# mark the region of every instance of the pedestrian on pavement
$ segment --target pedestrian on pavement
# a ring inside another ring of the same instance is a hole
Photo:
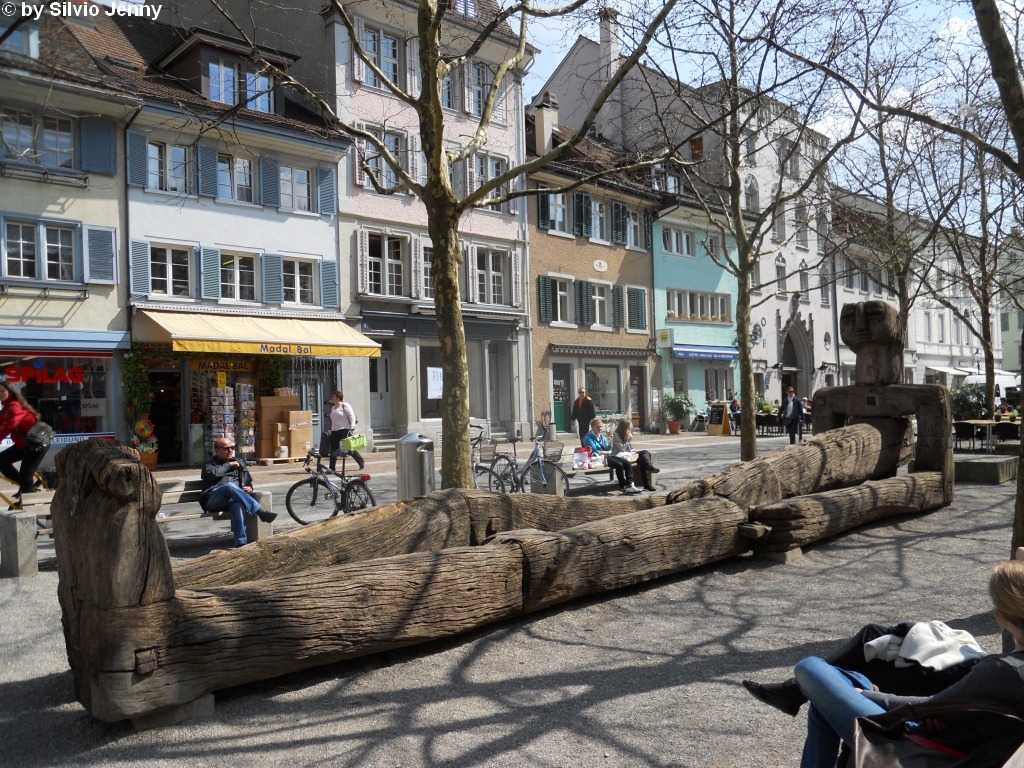
[[[574,402],[569,419],[576,422],[581,445],[585,445],[585,440],[587,435],[591,428],[591,423],[596,417],[596,410],[592,399],[587,396],[585,387],[580,387],[578,391],[578,397]]]
[[[235,444],[232,438],[222,437],[214,443],[214,455],[204,464],[201,475],[203,487],[199,502],[204,512],[218,512],[226,509],[230,512],[235,548],[247,545],[246,516],[256,515],[264,522],[271,523],[276,517],[276,513],[264,511],[253,495],[253,481],[244,460],[235,454]]]
[[[789,434],[791,445],[797,442],[803,415],[803,408],[792,387],[788,387],[786,393],[786,398],[781,411],[783,418],[783,422],[787,429]]]
[[[330,416],[331,422],[330,445],[330,456],[329,463],[331,471],[335,470],[337,457],[341,446],[342,440],[346,438],[353,432],[358,421],[350,404],[345,402],[343,391],[336,391],[331,396],[331,406]],[[354,450],[348,452],[356,461],[361,471],[364,467],[364,461],[358,452]]]
[[[25,438],[29,431],[41,417],[38,411],[29,404],[17,389],[7,382],[0,382],[0,401],[3,409],[0,413],[0,440],[10,437],[14,444],[0,453],[0,473],[20,487],[14,498],[19,500],[23,494],[35,492],[35,473],[43,459],[47,449],[38,450],[29,445]],[[15,469],[13,464],[20,461],[20,469]]]

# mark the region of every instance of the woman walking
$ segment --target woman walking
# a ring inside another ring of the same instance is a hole
[[[13,386],[6,382],[0,382],[0,403],[2,407],[0,414],[0,440],[10,436],[15,444],[0,453],[0,474],[20,486],[15,498],[20,498],[22,494],[35,492],[34,476],[47,450],[34,450],[28,446],[24,437],[40,418],[40,414],[35,410]],[[14,468],[14,462],[20,462],[20,470]]]
[[[343,439],[353,432],[358,421],[350,404],[344,402],[344,394],[341,390],[332,394],[331,399],[332,407],[330,413],[331,424],[330,443],[330,470],[335,470],[337,456]],[[364,468],[364,461],[357,451],[349,451],[350,455],[355,459],[360,469]]]
[[[632,424],[628,419],[622,419],[618,423],[613,434],[612,451],[614,456],[622,458],[627,464],[635,459],[643,490],[650,491],[657,491],[652,482],[652,474],[661,471],[653,465],[650,452],[645,450],[635,452],[631,444],[632,436],[631,428]],[[623,454],[632,454],[624,457]]]

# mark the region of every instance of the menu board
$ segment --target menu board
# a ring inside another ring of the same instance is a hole
[[[710,406],[709,417],[709,424],[714,425],[719,425],[723,424],[725,415],[725,404],[713,404]]]

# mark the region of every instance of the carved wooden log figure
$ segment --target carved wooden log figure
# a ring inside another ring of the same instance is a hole
[[[893,312],[879,301],[843,308],[843,338],[858,354],[858,386],[821,389],[814,396],[815,437],[664,493],[640,498],[568,498],[534,494],[495,495],[475,490],[449,490],[332,519],[172,567],[165,541],[155,519],[162,498],[159,488],[132,448],[108,441],[87,441],[66,447],[56,457],[61,480],[52,505],[64,631],[77,699],[99,719],[145,719],[181,709],[212,691],[344,659],[446,636],[584,595],[626,586],[730,557],[750,549],[781,553],[884,516],[936,508],[952,500],[951,407],[943,387],[903,385],[899,327]],[[897,478],[897,468],[909,457],[908,414],[919,418],[914,474]]]

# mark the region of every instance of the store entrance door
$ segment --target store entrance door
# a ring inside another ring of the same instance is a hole
[[[321,423],[329,408],[325,403],[329,398],[332,389],[330,379],[324,375],[303,373],[305,374],[293,374],[292,381],[292,388],[300,399],[300,410],[307,410],[312,412],[312,424],[314,437],[318,440],[321,433]]]
[[[571,401],[572,397],[571,378],[571,365],[562,363],[554,363],[552,367],[553,409],[552,420],[558,432],[570,432]]]
[[[391,427],[393,423],[391,388],[390,352],[382,351],[380,358],[369,358],[369,378],[371,427],[376,428],[382,428]]]
[[[158,464],[163,465],[183,462],[182,447],[181,397],[181,372],[151,371],[149,375],[150,386],[153,400],[150,407],[150,420],[154,425],[154,432],[157,438]]]
[[[631,416],[633,428],[638,430],[646,428],[646,387],[644,382],[646,370],[643,366],[635,366],[629,368],[629,397]]]

